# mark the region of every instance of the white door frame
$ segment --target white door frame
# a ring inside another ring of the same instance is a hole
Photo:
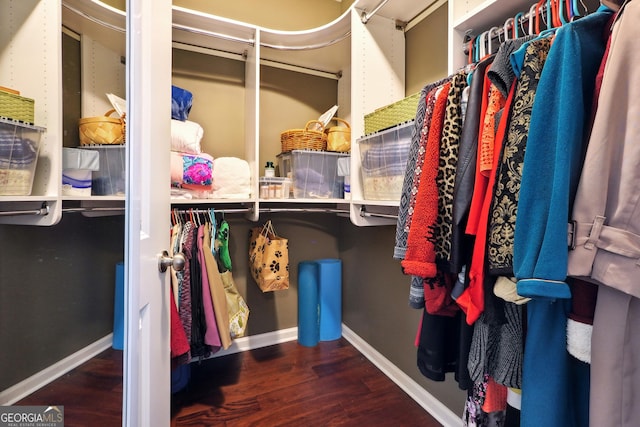
[[[170,207],[170,182],[169,171],[171,88],[171,0],[127,0],[127,133],[126,137],[127,163],[127,180],[125,226],[125,334],[124,359],[123,427],[161,427],[170,425],[170,342],[169,275],[159,273],[157,255],[169,247]]]

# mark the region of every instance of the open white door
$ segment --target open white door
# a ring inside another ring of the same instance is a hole
[[[170,340],[169,275],[158,270],[158,254],[169,247],[170,207],[170,186],[169,167],[171,100],[171,0],[127,0],[127,133],[126,137],[127,155],[127,180],[125,226],[125,327],[123,425],[129,427],[161,427],[170,425]]]

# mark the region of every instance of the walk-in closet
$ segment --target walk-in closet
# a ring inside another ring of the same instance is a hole
[[[0,238],[5,244],[0,270],[0,403],[8,408],[92,362],[105,365],[122,355],[122,424],[129,426],[181,424],[174,413],[195,375],[221,375],[219,368],[240,369],[243,354],[258,362],[297,346],[294,357],[317,357],[329,347],[335,360],[366,360],[439,423],[446,426],[596,426],[614,416],[611,425],[633,426],[635,384],[626,384],[636,368],[638,337],[629,331],[640,295],[632,283],[637,248],[633,136],[635,55],[631,52],[638,0],[341,0],[201,2],[190,0],[4,0],[0,6]],[[284,237],[287,263],[269,262],[277,284],[268,290],[255,263],[256,233],[268,233],[267,244]],[[330,280],[330,299],[307,283],[322,288],[321,271],[326,260],[339,265]],[[73,425],[75,408],[59,395],[59,402],[37,402],[43,406],[63,406],[66,419]],[[323,324],[323,304],[333,305],[333,325]],[[619,391],[614,395],[594,387],[594,380]],[[602,351],[619,345],[619,358]],[[299,421],[323,426],[318,416]]]

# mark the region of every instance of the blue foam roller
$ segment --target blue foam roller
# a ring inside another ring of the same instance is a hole
[[[119,350],[124,350],[124,262],[120,262],[116,264],[116,274],[114,298],[114,312],[113,327],[112,348]]]
[[[321,259],[315,261],[318,265],[319,272],[320,318],[320,341],[330,341],[339,339],[342,335],[341,325],[342,323],[341,317],[342,309],[341,305],[342,297],[341,285],[342,265],[341,260],[337,259]]]
[[[303,261],[298,264],[298,341],[301,345],[310,347],[318,344],[320,332],[319,321],[319,316],[318,269],[318,264],[311,261]]]

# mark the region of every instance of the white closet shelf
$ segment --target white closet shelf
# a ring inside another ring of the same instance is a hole
[[[378,6],[382,6],[376,11],[376,15],[395,20],[407,22],[414,18],[437,2],[437,0],[432,0],[428,2],[412,0],[356,0],[352,6],[362,12],[367,13],[374,11]]]
[[[511,0],[507,2],[499,0],[489,0],[483,2],[470,10],[454,11],[453,28],[460,31],[473,30],[478,33],[488,30],[491,26],[501,24],[506,18],[515,16],[518,12],[527,12],[529,8],[534,2],[531,0]],[[462,12],[460,16],[456,15]]]
[[[126,56],[126,40],[125,36],[126,26],[126,16],[125,12],[110,6],[98,0],[62,0],[62,22],[64,26],[77,33],[90,35],[92,39],[97,41],[122,56]]]

